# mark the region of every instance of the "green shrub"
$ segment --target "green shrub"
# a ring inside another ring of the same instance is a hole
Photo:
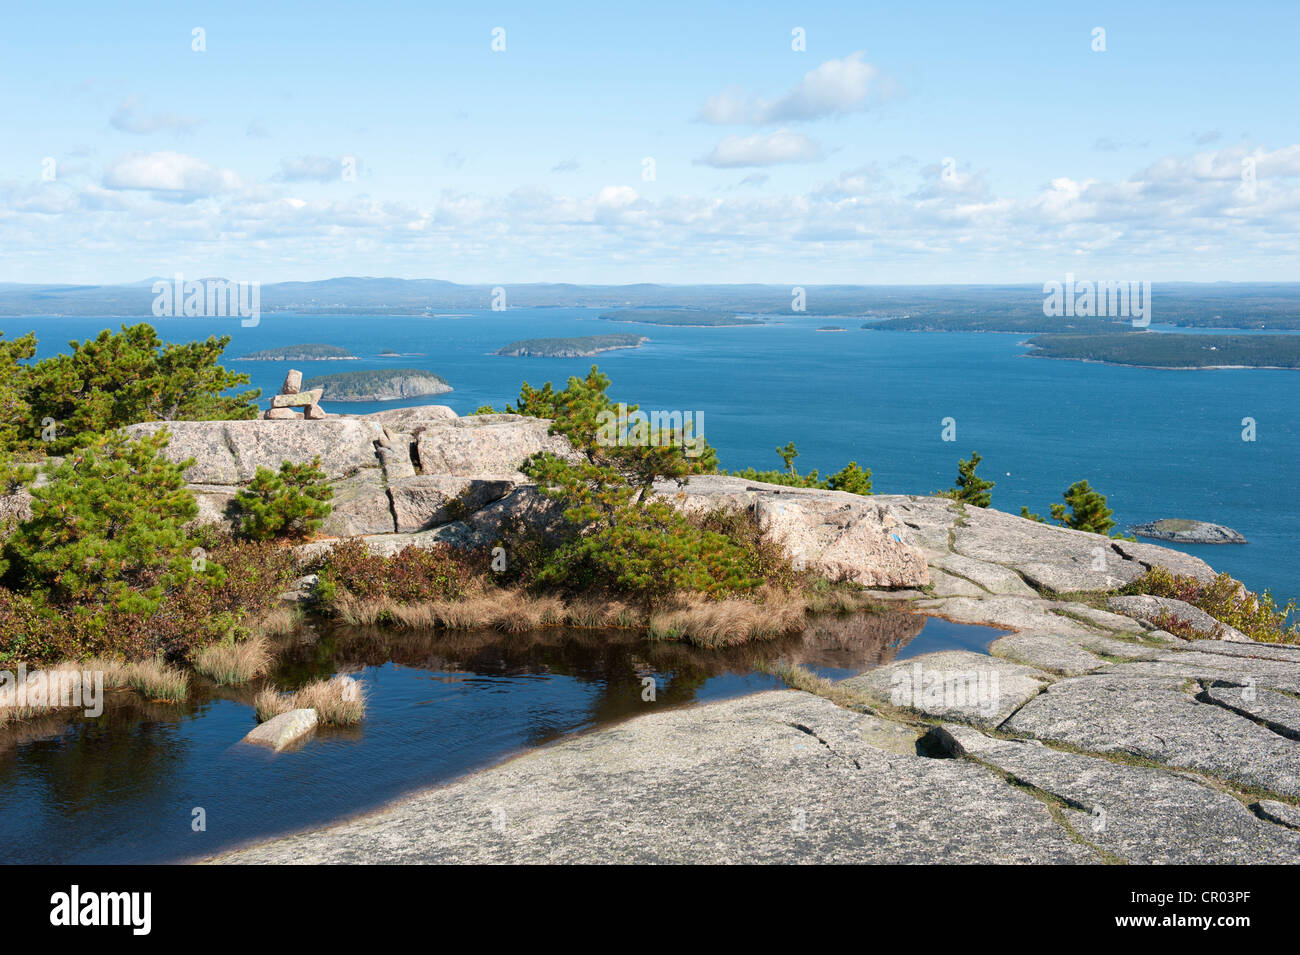
[[[471,565],[472,557],[459,553],[445,543],[426,548],[408,546],[391,558],[370,554],[362,540],[350,539],[338,543],[325,558],[318,572],[317,598],[329,603],[342,591],[362,599],[385,597],[401,602],[459,599],[465,595],[472,577]]]
[[[827,479],[821,479],[818,471],[814,470],[806,475],[800,475],[793,461],[799,454],[793,441],[785,445],[776,449],[785,464],[785,470],[774,470],[760,471],[751,467],[740,471],[728,472],[733,476],[738,476],[748,480],[790,487],[839,490],[866,496],[872,493],[871,469],[862,469],[854,460]]]
[[[1300,643],[1300,622],[1288,626],[1288,620],[1297,608],[1294,600],[1279,608],[1270,593],[1254,594],[1246,590],[1242,584],[1226,573],[1220,574],[1211,582],[1204,583],[1190,576],[1176,574],[1166,568],[1156,566],[1120,590],[1121,595],[1142,594],[1177,599],[1197,607],[1220,622],[1236,629],[1254,640],[1269,643]]]
[[[651,605],[679,592],[694,592],[712,596],[724,596],[752,591],[763,583],[761,565],[754,554],[723,534],[699,527],[666,501],[654,500],[621,516],[616,523],[602,524],[555,550],[537,576],[537,582],[581,591],[601,590],[632,595]]]
[[[133,440],[115,430],[75,449],[57,465],[46,465],[47,484],[32,487],[32,516],[19,524],[5,546],[10,580],[61,603],[105,600],[142,613],[151,612],[164,592],[180,585],[194,574],[189,553],[197,539],[184,526],[198,514],[198,507],[184,483],[183,471],[192,461],[173,464],[161,453],[168,440],[165,432]]]
[[[237,493],[231,505],[231,514],[241,536],[251,540],[269,540],[279,538],[305,538],[315,532],[333,509],[329,502],[333,492],[325,474],[320,468],[320,457],[315,457],[312,462],[297,464],[287,461],[282,462],[278,473],[259,466],[252,481]]]

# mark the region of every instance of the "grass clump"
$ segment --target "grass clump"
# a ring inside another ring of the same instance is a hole
[[[186,672],[168,664],[161,657],[150,660],[143,660],[131,663],[126,671],[125,684],[149,700],[163,702],[181,702],[188,697],[188,676]]]
[[[330,679],[317,681],[292,692],[282,693],[273,685],[268,685],[258,692],[254,699],[254,709],[258,721],[262,722],[295,709],[315,709],[319,724],[341,726],[357,725],[364,718],[366,706],[366,693],[363,685],[350,677],[338,675]]]
[[[237,643],[215,644],[201,650],[194,658],[193,665],[196,671],[221,685],[239,685],[265,674],[271,664],[271,655],[267,638],[259,634]]]

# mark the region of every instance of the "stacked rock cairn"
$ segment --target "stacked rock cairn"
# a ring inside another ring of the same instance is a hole
[[[299,370],[289,370],[279,393],[271,398],[271,407],[264,414],[264,418],[270,420],[285,420],[298,419],[319,420],[328,417],[319,403],[324,389],[318,388],[305,392],[301,392],[302,374]]]

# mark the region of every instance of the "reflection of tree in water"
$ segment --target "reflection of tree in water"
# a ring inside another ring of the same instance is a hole
[[[656,680],[655,706],[693,703],[703,685],[713,677],[753,674],[763,662],[782,662],[840,670],[862,670],[888,662],[925,626],[925,616],[894,612],[813,618],[802,634],[709,651],[678,642],[652,641],[632,631],[555,629],[506,634],[494,631],[404,631],[322,624],[315,638],[296,642],[284,653],[274,678],[278,686],[289,688],[339,672],[392,663],[430,671],[508,677],[548,673],[574,679],[600,690],[583,723],[599,725],[646,713],[649,704],[642,699],[644,677]],[[540,726],[532,731],[534,745],[556,737],[572,726]]]

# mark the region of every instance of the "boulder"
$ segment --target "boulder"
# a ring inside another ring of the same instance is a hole
[[[301,417],[298,413],[289,408],[272,407],[265,412],[263,416],[263,420],[292,420]]]
[[[495,478],[486,474],[475,478],[425,474],[390,480],[388,489],[398,532],[410,532],[463,519],[492,502],[501,499],[516,485],[509,475]]]
[[[380,468],[362,469],[349,477],[333,482],[332,510],[321,526],[321,533],[333,536],[344,537],[374,534],[392,533],[395,528],[392,506]]]
[[[928,585],[931,579],[923,551],[902,541],[900,523],[890,508],[869,497],[828,490],[790,488],[721,475],[693,476],[684,487],[668,481],[656,485],[654,491],[687,510],[700,511],[721,507],[742,507],[751,510],[761,527],[781,543],[790,559],[830,577],[855,582],[870,587],[911,587]]]
[[[394,408],[362,415],[361,418],[380,423],[385,429],[395,432],[401,431],[415,434],[430,425],[458,418],[456,412],[449,407],[440,405],[422,405],[410,407]]]
[[[572,458],[574,452],[562,437],[548,435],[548,421],[508,415],[482,415],[428,423],[418,434],[417,449],[419,468],[425,474],[472,476],[483,474],[516,474],[527,459],[538,452],[547,451]]]
[[[232,485],[248,483],[259,466],[277,470],[284,460],[304,464],[319,455],[322,469],[331,481],[346,477],[364,468],[376,468],[375,442],[383,435],[378,423],[356,418],[333,417],[322,421],[280,421],[248,420],[215,422],[201,421],[148,422],[129,426],[126,430],[133,438],[166,429],[171,435],[165,454],[169,459],[178,462],[191,457],[196,462],[185,471],[185,479],[192,484]]]
[[[305,708],[292,710],[274,717],[256,727],[243,738],[243,742],[272,747],[274,751],[279,752],[315,731],[318,721],[316,709]]]
[[[323,408],[318,404],[313,403],[307,407],[304,413],[304,417],[308,420],[321,420],[326,419],[327,415]]]
[[[298,394],[300,392],[303,376],[301,371],[291,369],[287,373],[279,393],[286,395]]]

